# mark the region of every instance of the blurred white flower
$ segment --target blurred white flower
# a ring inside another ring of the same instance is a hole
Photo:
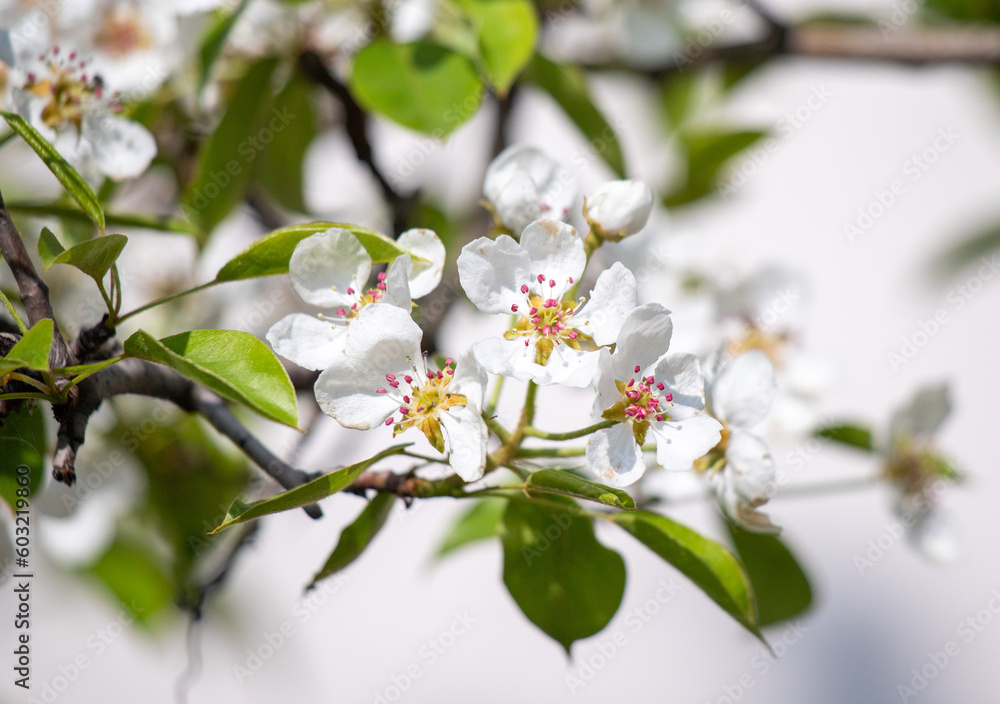
[[[646,184],[638,180],[622,180],[605,183],[584,201],[584,215],[593,230],[604,239],[617,240],[637,233],[645,227],[653,207],[653,194]]]
[[[515,145],[504,150],[488,166],[484,180],[483,193],[501,224],[515,234],[519,233],[531,223],[539,219],[567,220],[577,196],[577,184],[572,172],[534,147],[523,145]]]

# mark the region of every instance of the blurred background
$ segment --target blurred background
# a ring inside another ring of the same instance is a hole
[[[685,146],[660,88],[626,71],[593,72],[590,89],[621,143],[629,174],[674,197],[675,207],[658,208],[644,233],[601,251],[601,258],[649,268],[639,295],[675,310],[676,349],[699,334],[700,304],[676,284],[676,271],[691,267],[734,281],[774,263],[796,274],[803,287],[791,305],[802,346],[823,362],[827,388],[809,411],[814,426],[831,419],[858,419],[883,432],[892,412],[924,384],[948,381],[954,408],[938,437],[938,447],[968,474],[965,482],[947,488],[940,505],[956,529],[957,561],[937,565],[896,534],[891,490],[856,482],[877,469],[874,457],[798,435],[774,433],[772,455],[790,478],[766,508],[810,579],[814,601],[802,615],[766,629],[771,654],[670,566],[623,533],[598,530],[600,539],[623,553],[629,570],[624,602],[606,630],[574,645],[572,658],[529,623],[503,587],[501,545],[485,540],[437,560],[434,552],[463,508],[447,498],[397,505],[381,534],[357,562],[307,595],[302,590],[363,503],[353,495],[325,499],[321,522],[295,511],[268,518],[209,600],[192,635],[187,615],[174,608],[175,584],[157,570],[156,552],[180,546],[194,563],[205,528],[217,524],[251,469],[229,445],[192,421],[178,422],[168,405],[122,398],[96,415],[80,460],[77,488],[51,484],[36,498],[33,689],[27,696],[4,677],[0,699],[12,702],[173,701],[180,691],[192,702],[321,698],[340,702],[504,702],[518,697],[557,702],[595,702],[618,698],[696,703],[987,702],[1000,700],[1000,580],[996,413],[1000,250],[984,244],[962,260],[946,254],[1000,222],[1000,107],[995,70],[957,65],[787,57],[773,58],[733,84],[700,73],[687,119],[760,136],[721,159],[706,195],[684,196]],[[487,224],[476,204],[495,136],[495,105],[489,103],[444,141],[431,140],[376,116],[370,127],[378,163],[406,191],[419,186],[430,206],[415,224],[484,232]],[[201,253],[190,236],[124,229],[132,240],[121,261],[127,308],[211,277],[221,264],[269,229],[250,207],[234,209]],[[304,156],[303,190],[310,217],[391,229],[378,185],[355,157],[342,123],[322,121]],[[161,335],[179,330],[177,321],[263,333],[286,313],[303,308],[283,276],[213,290],[133,322]],[[536,145],[574,170],[584,194],[616,175],[594,151],[549,94],[526,84],[511,99],[507,142]],[[343,430],[332,419],[319,417],[307,438],[261,421],[253,426],[270,447],[308,470],[346,464],[369,456],[385,438]],[[0,183],[7,199],[59,190],[26,148],[14,143],[0,152]],[[890,21],[902,3],[772,0],[767,8],[788,23],[834,12]],[[156,167],[115,195],[119,208],[154,211],[174,198],[175,187],[163,168]],[[681,481],[671,516],[721,540],[726,534],[716,506]],[[587,395],[545,395],[539,414],[554,431],[586,422]],[[442,321],[437,346],[455,350],[486,324],[459,300]],[[600,38],[597,29],[569,24],[543,36],[542,48],[565,58]],[[101,299],[68,286],[59,295],[70,330]],[[141,518],[177,505],[196,507],[153,540]],[[689,26],[707,26],[727,4],[689,3]],[[724,36],[760,31],[759,23],[741,13]],[[795,488],[843,478],[843,491],[811,492]],[[0,613],[12,614],[15,604],[10,583],[0,588]],[[900,21],[900,34],[926,22],[926,7]],[[914,336],[943,309],[947,321],[926,337]],[[502,420],[518,413],[513,390],[500,407]],[[890,206],[871,208],[896,181],[901,183]],[[115,464],[108,452],[135,445],[135,455]],[[203,474],[204,483],[181,481],[170,472]],[[664,272],[649,260],[649,251],[663,252]],[[272,491],[274,486],[255,480],[250,491]],[[313,412],[300,395],[304,427]],[[917,352],[898,361],[908,340]]]

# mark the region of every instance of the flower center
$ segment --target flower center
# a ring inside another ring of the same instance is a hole
[[[790,336],[786,333],[770,333],[753,326],[752,325],[742,337],[726,342],[726,352],[734,358],[748,351],[756,349],[766,354],[776,369],[783,366],[786,350]]]
[[[153,38],[136,11],[132,9],[125,9],[120,11],[107,13],[95,39],[96,44],[107,53],[119,58],[126,56],[137,50],[148,49],[153,45]]]
[[[398,423],[393,415],[385,420],[386,426],[394,424],[393,437],[415,426],[423,432],[433,446],[441,453],[445,452],[444,439],[440,422],[440,413],[454,407],[462,407],[467,405],[466,396],[454,392],[450,386],[454,373],[454,363],[452,358],[447,358],[443,370],[419,372],[414,366],[406,373],[386,375],[387,387],[377,388],[376,393],[384,394],[400,403],[399,411],[400,417]]]
[[[40,76],[33,72],[28,72],[24,90],[47,100],[41,114],[42,120],[50,129],[59,130],[71,125],[80,131],[85,111],[104,101],[104,85],[100,76],[90,76],[86,73],[87,61],[78,60],[75,51],[64,57],[60,56],[60,47],[54,46],[49,53],[40,55],[38,59],[43,63],[46,75]],[[108,107],[116,110],[119,106],[113,101],[107,101]]]
[[[387,276],[385,272],[378,274],[376,287],[362,291],[360,286],[356,288],[352,286],[347,288],[346,294],[354,299],[349,307],[341,307],[336,310],[336,316],[340,318],[339,322],[346,322],[357,316],[361,309],[370,304],[380,301],[385,294],[387,288],[385,281]],[[326,317],[321,314],[321,318]]]
[[[645,377],[633,377],[627,382],[616,378],[615,383],[622,396],[621,400],[605,411],[602,415],[605,419],[621,422],[631,422],[636,443],[641,446],[645,443],[646,434],[653,420],[660,422],[670,420],[667,410],[672,403],[673,397],[671,393],[665,391],[665,385],[650,375]],[[635,374],[639,374],[641,368],[636,366],[634,370]]]
[[[525,303],[511,305],[511,312],[516,313],[521,312],[521,316],[513,327],[504,334],[506,340],[523,339],[525,347],[536,346],[535,362],[540,365],[545,365],[556,346],[566,344],[573,349],[582,350],[581,343],[593,343],[592,338],[573,326],[572,318],[586,299],[564,301],[550,297],[546,297],[532,290],[528,284],[522,284],[520,291],[525,297]],[[555,280],[539,274],[536,282],[543,293],[547,287],[550,291],[558,285]],[[566,283],[573,284],[571,276]]]

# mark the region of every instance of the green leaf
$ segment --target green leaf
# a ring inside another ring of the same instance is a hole
[[[266,58],[252,64],[235,89],[220,123],[200,150],[197,175],[185,193],[183,208],[186,216],[199,227],[205,237],[211,232],[243,198],[252,174],[252,162],[258,158],[265,145],[261,143],[262,128],[273,101],[271,86],[272,78],[279,62],[274,58]]]
[[[213,67],[220,54],[231,31],[248,3],[244,0],[231,12],[219,11],[216,20],[211,26],[202,39],[199,51],[199,72],[198,93],[202,91],[206,85],[211,75]]]
[[[538,33],[538,20],[532,3],[525,0],[458,0],[457,4],[471,21],[476,30],[479,53],[484,66],[486,77],[501,95],[506,94],[517,75],[524,69],[533,56]]]
[[[790,551],[777,536],[749,532],[726,520],[736,550],[752,586],[758,609],[758,626],[763,627],[797,616],[808,609],[812,601],[812,590],[807,577]]]
[[[222,523],[209,534],[215,534],[234,525],[275,513],[291,510],[310,505],[342,490],[351,484],[370,466],[384,458],[401,452],[412,444],[407,443],[390,447],[368,459],[324,475],[314,480],[290,490],[285,491],[266,499],[247,504],[238,500],[233,503]]]
[[[569,471],[556,469],[545,469],[531,474],[527,481],[528,492],[538,491],[576,497],[627,510],[636,510],[634,499],[625,491],[605,485],[592,482]]]
[[[933,17],[937,16],[952,20],[990,24],[1000,23],[1000,6],[993,0],[927,0],[925,7],[926,13]]]
[[[561,511],[522,501],[511,501],[504,516],[504,582],[517,604],[530,620],[569,651],[573,641],[593,635],[605,627],[619,607],[624,590],[626,568],[619,554],[598,542],[594,534],[591,519],[572,512],[573,501],[554,496],[549,502],[568,505],[571,510]]]
[[[19,134],[36,153],[97,227],[101,234],[105,234],[105,221],[103,211],[94,192],[79,174],[39,132],[20,116],[14,113],[0,111],[2,115],[12,129]]]
[[[38,253],[47,271],[51,267],[57,257],[65,251],[64,248],[49,228],[45,227],[41,231],[38,243]]]
[[[376,495],[368,504],[356,520],[343,530],[337,545],[321,569],[313,578],[307,588],[312,588],[317,582],[342,570],[360,556],[385,523],[397,498],[395,494],[384,492]]]
[[[68,264],[75,267],[95,280],[100,282],[117,260],[128,241],[124,235],[112,234],[85,241],[60,253],[52,260],[52,264]],[[46,247],[50,253],[55,251],[52,240],[47,240]],[[39,240],[40,253],[43,239]]]
[[[634,513],[621,513],[613,515],[613,520],[690,579],[722,608],[752,633],[763,640],[757,620],[756,607],[750,582],[736,557],[725,547],[662,515],[642,511]]]
[[[617,132],[594,105],[587,86],[585,74],[576,67],[556,64],[536,54],[525,74],[525,78],[550,94],[589,141],[591,148],[600,155],[619,177],[625,178],[625,167],[623,153],[617,137]]]
[[[118,213],[104,213],[107,227],[133,227],[168,232],[178,232],[196,235],[196,229],[189,223],[176,217]],[[75,224],[81,223],[90,225],[91,221],[87,214],[75,207],[55,204],[30,202],[8,202],[7,206],[10,213],[34,217],[52,217]]]
[[[297,407],[295,391],[283,366],[268,346],[251,334],[233,330],[195,330],[157,340],[140,329],[124,342],[124,356],[143,359],[167,366],[225,398],[245,405],[265,417],[293,427],[297,426]]]
[[[117,539],[89,571],[107,586],[126,610],[139,622],[146,622],[173,603],[175,585],[162,564],[156,558],[157,551],[152,546],[138,543],[136,539],[119,534]]]
[[[365,248],[374,263],[389,263],[408,251],[397,245],[395,241],[376,231],[349,224],[325,222],[313,222],[294,225],[274,231],[257,240],[222,267],[216,277],[215,282],[225,282],[288,273],[290,258],[295,247],[302,239],[331,228],[342,228],[354,234]],[[414,260],[425,261],[425,259],[411,254]]]
[[[0,446],[3,450],[0,454],[0,496],[12,509],[16,509],[16,498],[29,498],[41,487],[46,453],[46,431],[44,413],[41,407],[32,402],[24,402],[21,406],[4,418],[0,431]],[[29,469],[25,475],[17,471],[19,466],[25,466]],[[22,489],[22,496],[18,497],[17,492]]]
[[[669,207],[674,207],[689,203],[711,194],[717,189],[722,170],[729,160],[762,138],[767,133],[760,131],[699,130],[682,132],[681,143],[687,154],[687,173],[684,185],[665,198],[665,204]]]
[[[255,178],[279,204],[288,209],[300,212],[307,212],[303,192],[303,164],[307,149],[317,133],[317,123],[310,100],[312,85],[303,77],[295,75],[280,94],[275,98],[274,113],[284,120],[296,122],[294,129],[275,130],[273,140],[264,151],[255,168]]]
[[[410,129],[440,137],[446,136],[470,118],[478,110],[483,90],[475,66],[466,56],[441,46],[427,42],[396,44],[386,39],[376,39],[359,52],[356,57],[350,81],[351,91],[361,105],[371,111],[378,112]]]
[[[438,549],[435,556],[440,558],[474,542],[500,536],[503,530],[503,518],[508,501],[498,498],[489,498],[478,502],[453,525]]]
[[[46,318],[41,320],[29,329],[0,362],[0,374],[5,374],[14,369],[25,367],[39,371],[49,371],[49,356],[52,344],[54,327],[51,319]]]
[[[862,426],[853,424],[842,424],[822,427],[813,432],[816,437],[827,439],[870,452],[874,451],[873,439],[871,430]]]
[[[949,279],[957,275],[971,265],[984,263],[984,259],[992,253],[1000,250],[1000,223],[994,223],[969,235],[963,236],[957,245],[954,245],[936,257],[932,266],[932,272],[940,279]]]

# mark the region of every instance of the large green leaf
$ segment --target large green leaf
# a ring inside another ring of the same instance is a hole
[[[342,570],[359,557],[386,522],[392,509],[397,495],[386,492],[377,494],[368,504],[356,520],[344,529],[337,545],[321,569],[313,578],[307,588],[313,587],[317,582]]]
[[[373,230],[354,225],[326,222],[314,222],[294,225],[274,231],[252,243],[249,247],[225,264],[216,276],[217,283],[288,273],[290,259],[296,245],[304,238],[331,228],[341,228],[354,234],[365,248],[374,263],[387,263],[408,252],[391,239]],[[425,260],[411,253],[413,260]]]
[[[18,133],[36,153],[93,222],[101,233],[105,233],[105,221],[103,211],[94,192],[79,174],[38,131],[20,116],[14,113],[0,111],[0,113],[14,131]]]
[[[545,469],[531,474],[527,481],[528,492],[535,491],[558,494],[584,499],[627,510],[635,510],[636,506],[633,498],[625,491],[602,484],[595,483],[569,471],[554,469]]]
[[[18,368],[27,368],[39,371],[49,371],[49,356],[53,340],[54,328],[52,319],[45,318],[39,321],[23,335],[0,362],[0,375],[6,374]]]
[[[573,641],[593,635],[605,627],[619,607],[624,590],[626,572],[623,560],[618,553],[603,546],[595,537],[591,519],[572,512],[572,500],[552,496],[546,503],[568,505],[570,510],[565,511],[523,501],[511,501],[504,516],[504,582],[517,604],[530,620],[569,651]]]
[[[815,436],[833,441],[870,452],[874,451],[873,437],[870,429],[856,424],[840,424],[825,426],[814,431]]]
[[[195,330],[157,340],[141,329],[124,342],[125,355],[165,365],[228,399],[243,404],[266,417],[296,428],[298,418],[295,392],[285,369],[268,346],[249,333],[229,330]]]
[[[386,39],[376,39],[359,52],[355,60],[350,82],[352,92],[360,104],[372,111],[378,112],[410,129],[437,136],[446,136],[469,119],[478,110],[483,90],[475,66],[466,56],[447,48],[427,42],[396,44]]]
[[[617,136],[617,132],[594,105],[587,86],[585,74],[578,68],[554,63],[536,54],[525,74],[525,78],[550,94],[563,109],[588,140],[594,151],[600,155],[618,176],[624,178],[625,168],[623,153]]]
[[[286,511],[310,505],[342,490],[351,484],[370,466],[386,457],[400,453],[411,445],[408,443],[392,446],[368,459],[321,476],[314,480],[290,490],[285,491],[269,498],[248,504],[238,500],[233,503],[223,521],[211,534],[217,533],[234,525],[275,513]]]
[[[40,488],[42,479],[46,452],[46,434],[44,413],[42,409],[32,402],[25,402],[16,410],[6,416],[0,429],[0,445],[3,449],[0,453],[0,497],[15,509],[17,498],[28,498]],[[27,473],[18,472],[20,466],[28,467]]]
[[[503,530],[503,518],[507,505],[507,501],[499,498],[489,498],[478,502],[453,525],[437,550],[436,557],[442,557],[460,548],[475,542],[500,536]]]
[[[175,584],[158,557],[153,545],[140,543],[134,536],[125,537],[120,533],[116,540],[89,571],[110,589],[120,604],[139,622],[147,622],[162,610],[172,605],[175,593]]]
[[[757,619],[756,607],[750,582],[736,557],[725,547],[662,515],[641,511],[633,513],[620,513],[613,516],[614,521],[680,571],[691,580],[721,607],[752,633],[762,638]]]
[[[753,533],[742,529],[730,521],[726,521],[736,552],[743,564],[752,586],[758,609],[758,626],[763,627],[797,616],[808,609],[812,601],[812,590],[807,577],[793,555],[778,536]]]
[[[666,197],[664,202],[669,207],[676,207],[702,198],[714,192],[718,186],[723,167],[735,156],[762,138],[766,133],[761,131],[747,130],[736,131],[699,129],[682,132],[681,143],[686,152],[687,160],[687,172],[684,184]]]
[[[303,163],[308,147],[317,133],[317,124],[310,99],[312,85],[303,77],[296,74],[274,100],[274,113],[296,124],[294,128],[275,131],[273,140],[264,151],[256,166],[255,178],[279,204],[288,209],[300,212],[306,211],[303,189]]]
[[[101,281],[115,263],[128,241],[124,235],[112,234],[85,241],[57,254],[46,267],[56,264],[67,264],[73,266],[97,281]],[[44,260],[55,251],[54,236],[50,237],[44,233],[52,234],[46,228],[39,241],[39,250]],[[43,254],[43,246],[47,250]]]
[[[538,33],[538,22],[534,6],[526,0],[457,0],[456,4],[469,19],[475,29],[479,55],[486,73],[486,77],[501,95],[506,93],[517,76],[526,66],[533,56]]]
[[[253,170],[252,165],[266,146],[262,140],[265,133],[263,129],[273,101],[271,86],[273,75],[278,65],[278,59],[269,58],[256,61],[237,84],[221,121],[200,150],[197,175],[185,192],[183,209],[188,219],[197,224],[205,237],[218,225],[243,198]],[[280,129],[289,129],[289,125],[283,123]]]

